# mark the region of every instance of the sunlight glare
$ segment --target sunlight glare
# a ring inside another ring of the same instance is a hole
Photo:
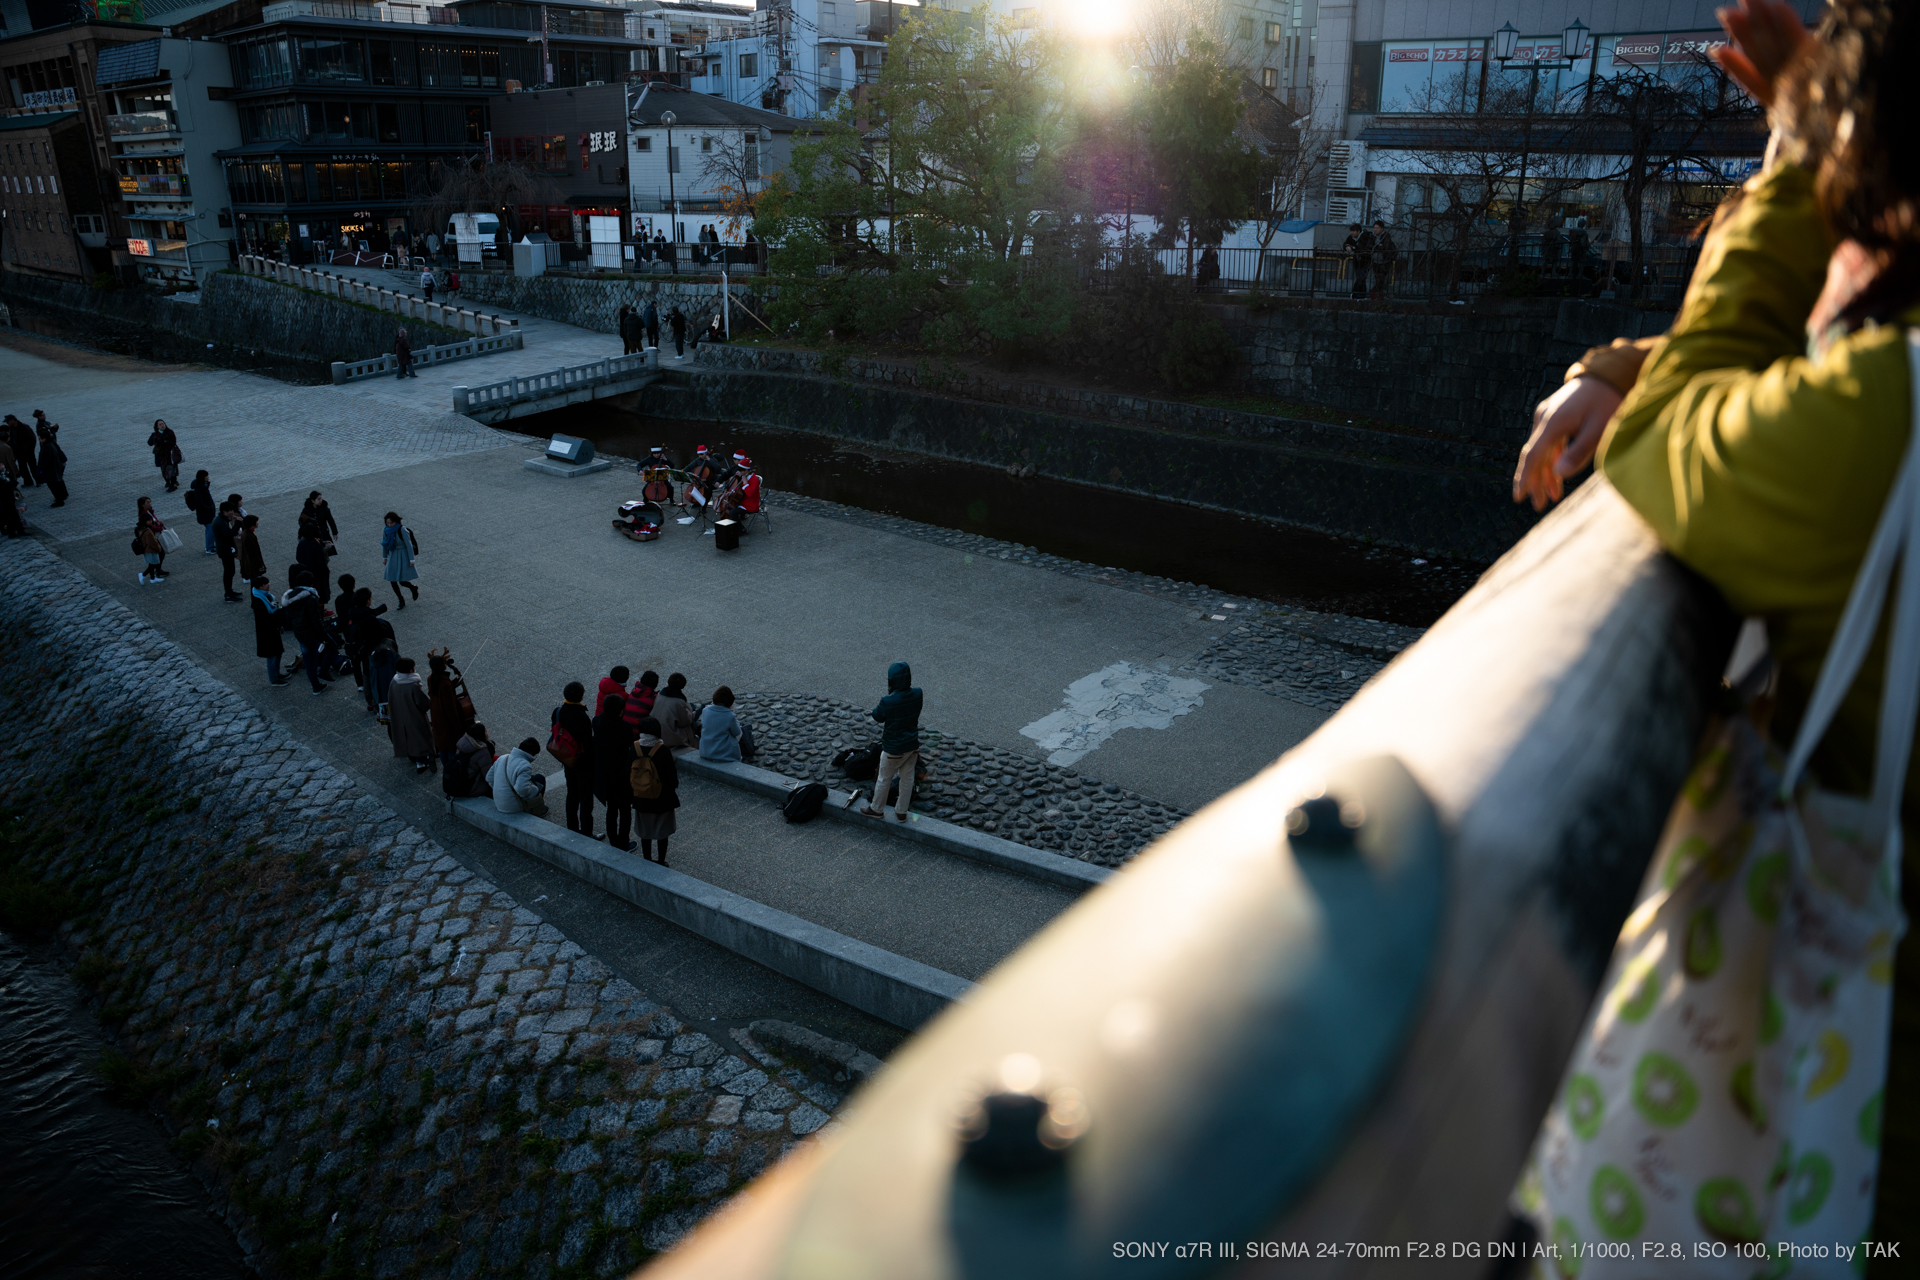
[[[1069,36],[1087,39],[1104,39],[1119,35],[1127,28],[1130,18],[1130,6],[1127,0],[1062,0],[1058,11],[1060,28]]]

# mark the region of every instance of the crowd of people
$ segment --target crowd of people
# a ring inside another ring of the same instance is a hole
[[[613,527],[636,541],[650,541],[656,536],[668,509],[698,512],[716,521],[732,519],[738,522],[741,533],[747,530],[749,516],[763,513],[763,481],[750,457],[740,450],[711,449],[705,444],[697,446],[693,459],[682,472],[662,445],[653,446],[648,456],[635,463],[642,480],[642,501],[623,506],[621,518],[613,520]]]
[[[623,304],[617,312],[617,328],[623,344],[623,354],[639,354],[649,348],[659,348],[662,318],[655,302],[649,299],[644,307],[637,309],[630,304]],[[667,312],[665,323],[675,345],[677,357],[684,357],[690,348],[696,351],[701,341],[720,343],[728,340],[725,323],[719,311],[713,312],[704,327],[695,328],[693,320],[675,304]]]
[[[0,531],[11,537],[26,537],[23,510],[23,495],[25,490],[44,486],[54,499],[49,506],[57,508],[65,505],[68,495],[64,479],[67,458],[58,441],[59,424],[50,422],[42,409],[32,411],[33,424],[29,425],[11,413],[6,414],[0,436]]]

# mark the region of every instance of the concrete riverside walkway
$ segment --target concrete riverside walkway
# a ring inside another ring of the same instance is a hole
[[[341,526],[334,567],[382,590],[378,545],[381,513],[399,509],[420,539],[422,600],[390,615],[405,654],[448,645],[464,666],[482,718],[502,747],[544,732],[566,679],[592,683],[613,664],[685,673],[698,700],[724,682],[752,698],[792,690],[871,707],[890,661],[907,658],[928,695],[924,723],[948,735],[1039,758],[1046,753],[1021,731],[1061,711],[1068,687],[1121,663],[1146,672],[1178,670],[1219,637],[1222,626],[1172,600],[951,548],[814,511],[777,511],[777,533],[754,532],[732,556],[677,523],[655,544],[633,545],[607,527],[617,502],[636,493],[636,477],[623,469],[563,482],[523,470],[532,443],[430,408],[377,407],[348,388],[289,386],[246,374],[160,368],[58,351],[56,360],[0,348],[0,372],[21,416],[38,406],[62,423],[73,500],[51,512],[43,490],[28,490],[29,518],[68,558],[453,850],[475,847],[446,832],[437,781],[415,779],[356,701],[350,683],[312,699],[303,683],[268,691],[245,606],[220,603],[218,568],[178,495],[161,496],[144,438],[154,416],[166,416],[181,436],[186,475],[208,466],[216,493],[244,492],[278,581],[292,555],[296,513],[309,488],[323,489]],[[771,802],[688,778],[671,858],[677,870],[972,980],[1068,904],[1071,893],[844,823],[782,824]],[[1249,776],[1316,726],[1325,713],[1241,685],[1206,680],[1159,728],[1137,727],[1114,707],[1108,735],[1074,765],[1081,772],[1187,809],[1203,804]],[[165,586],[138,586],[128,544],[137,494],[150,492],[187,541]],[[581,896],[550,873],[527,868],[512,890],[531,902],[535,887]],[[770,1016],[747,982],[721,1015]],[[671,943],[647,953],[666,981]],[[698,992],[664,993],[691,1013]]]

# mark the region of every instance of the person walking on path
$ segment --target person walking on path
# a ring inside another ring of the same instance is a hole
[[[894,816],[898,821],[907,822],[919,755],[918,725],[923,703],[923,690],[913,686],[909,663],[894,662],[887,671],[888,691],[871,713],[871,717],[882,725],[881,753],[872,801],[861,811],[872,818],[884,816],[889,785],[897,777],[899,781],[899,793]]]
[[[290,677],[281,675],[280,660],[284,650],[279,606],[270,588],[270,580],[263,574],[250,579],[250,593],[256,633],[256,654],[266,662],[270,687],[282,687],[290,683]]]
[[[34,410],[35,429],[39,444],[37,465],[43,482],[54,498],[51,507],[57,508],[66,505],[69,490],[63,480],[67,459],[57,439],[59,424],[49,422],[43,410]]]
[[[496,759],[487,776],[496,810],[507,813],[525,812],[535,816],[544,816],[548,811],[545,795],[547,778],[533,770],[533,764],[541,747],[536,738],[526,738],[509,753]]]
[[[151,531],[158,559],[149,561],[155,568],[158,578],[163,579],[171,575],[164,568],[164,558],[167,551],[166,524],[157,516],[150,497],[143,496],[137,502],[137,528]],[[178,541],[176,534],[173,541]]]
[[[735,697],[730,687],[722,685],[714,691],[712,702],[700,712],[699,756],[703,759],[718,762],[738,762],[755,754],[751,730],[733,712]]]
[[[417,673],[415,660],[402,656],[396,662],[388,693],[389,734],[396,757],[406,757],[412,761],[417,775],[430,772],[435,768],[434,741],[429,718],[431,701]]]
[[[696,746],[698,741],[695,731],[690,706],[685,694],[686,676],[676,672],[669,675],[666,686],[657,696],[653,710],[654,718],[661,724],[660,735],[667,746],[674,749]]]
[[[144,567],[137,580],[143,584],[158,585],[168,576],[162,567],[165,553],[159,534],[164,527],[153,511],[150,497],[138,498],[134,546],[144,561]]]
[[[156,419],[147,443],[152,450],[155,465],[160,470],[167,493],[178,489],[179,465],[184,459],[175,434],[164,419]]]
[[[687,318],[677,305],[670,311],[668,319],[676,346],[676,358],[684,358],[685,350],[685,339],[688,325]]]
[[[654,348],[659,348],[659,314],[655,302],[650,298],[640,316],[646,337],[646,346]]]
[[[594,740],[593,722],[584,705],[584,685],[574,680],[563,688],[563,703],[553,711],[549,722],[554,730],[564,732],[570,741],[567,745],[573,753],[571,761],[561,761],[566,784],[565,818],[567,829],[594,839],[593,810],[595,777],[593,744]]]
[[[405,585],[415,601],[419,600],[419,592],[415,580],[418,576],[413,562],[418,553],[417,539],[406,526],[398,513],[390,511],[385,515],[381,546],[385,565],[385,575],[402,611],[408,602],[401,592],[401,585]]]
[[[413,357],[408,329],[402,326],[397,331],[394,348],[398,368],[396,380],[418,376],[412,371]]]
[[[247,514],[240,520],[240,532],[238,540],[240,570],[242,577],[249,581],[266,573],[266,567],[263,552],[259,542],[258,531],[259,517]]]
[[[33,428],[10,413],[5,416],[7,441],[13,452],[15,469],[21,484],[28,488],[35,487],[40,481],[40,473],[37,462],[37,437]]]
[[[435,278],[431,267],[427,267],[422,270],[420,281],[425,300],[430,305],[433,301],[433,296],[435,285]]]
[[[679,807],[677,765],[674,753],[660,738],[660,723],[651,715],[639,720],[630,774],[641,774],[641,785],[635,788],[633,835],[638,841],[643,858],[666,867],[668,839],[677,829],[675,810]],[[651,794],[645,780],[648,773],[652,775]]]
[[[301,518],[303,528],[310,525],[321,531],[321,541],[332,542],[338,539],[339,527],[320,491],[316,490],[310,492],[303,506]]]
[[[205,470],[199,470],[190,485],[186,498],[186,506],[194,512],[197,522],[203,527],[204,554],[216,554],[214,525],[217,515],[217,504],[210,491],[209,473]]]
[[[222,502],[216,519],[211,524],[216,553],[220,559],[222,569],[224,602],[239,602],[243,597],[234,590],[234,578],[238,565],[239,553],[238,540],[241,532],[237,511],[230,502]]]
[[[429,698],[432,734],[435,750],[443,767],[450,765],[459,739],[468,727],[453,678],[448,671],[446,658],[430,654],[429,663],[430,670],[426,686]]]
[[[607,698],[600,713],[592,721],[594,769],[594,793],[606,808],[606,834],[609,845],[622,852],[631,852],[635,847],[630,836],[633,798],[630,783],[630,770],[635,732],[624,720],[625,698],[615,694]]]

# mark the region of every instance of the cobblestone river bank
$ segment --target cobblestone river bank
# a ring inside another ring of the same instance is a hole
[[[717,1042],[689,1027],[503,891],[479,878],[273,724],[180,649],[33,541],[0,546],[0,870],[13,909],[63,920],[58,933],[129,1063],[121,1092],[162,1111],[252,1263],[268,1275],[613,1276],[664,1248],[794,1143],[824,1128],[860,1070],[821,1052],[788,1061],[770,1037]]]

